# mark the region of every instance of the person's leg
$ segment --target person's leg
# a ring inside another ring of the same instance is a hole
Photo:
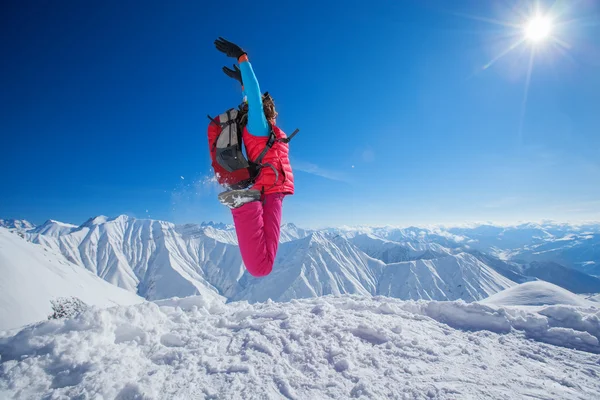
[[[269,252],[267,250],[263,218],[263,203],[260,201],[253,201],[238,208],[232,209],[232,213],[240,250],[245,265],[249,273],[256,277],[266,276],[271,272],[273,264],[273,259],[269,257]]]
[[[266,249],[271,265],[274,263],[279,244],[282,212],[282,202],[285,195],[281,193],[277,193],[266,195],[264,199],[263,210],[264,237],[265,236]]]

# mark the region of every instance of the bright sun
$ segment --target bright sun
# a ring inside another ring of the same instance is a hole
[[[539,42],[543,40],[549,36],[551,32],[552,28],[552,24],[550,19],[545,17],[535,17],[526,24],[525,30],[525,35],[530,41],[535,42]]]

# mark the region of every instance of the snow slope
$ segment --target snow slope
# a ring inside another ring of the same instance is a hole
[[[342,237],[337,237],[321,232],[315,232],[304,238],[281,244],[273,270],[269,276],[257,279],[249,276],[241,283],[244,289],[234,296],[232,300],[246,300],[253,302],[270,300],[281,301],[326,295],[353,294],[371,295],[377,293],[377,280],[385,265],[383,262],[370,258]]]
[[[570,307],[552,307],[533,314],[522,310],[494,309],[478,303],[450,302],[405,302],[393,299],[342,296],[278,303],[257,304],[208,302],[202,298],[191,298],[100,310],[90,310],[71,320],[44,322],[0,339],[0,398],[38,399],[45,398],[166,399],[216,398],[233,399],[251,398],[322,399],[374,398],[431,399],[516,399],[529,398],[589,400],[600,397],[599,334],[598,313]]]
[[[510,288],[482,300],[482,303],[503,306],[531,306],[554,305],[570,305],[584,307],[591,307],[596,305],[592,302],[587,300],[567,290],[553,284],[543,281],[535,281],[521,284]]]
[[[26,324],[46,319],[52,312],[50,301],[59,297],[76,296],[89,305],[110,306],[121,304],[132,304],[142,302],[142,298],[109,284],[86,270],[65,260],[63,256],[40,246],[28,242],[16,234],[0,227],[0,330],[16,328]]]
[[[386,265],[378,284],[377,294],[404,299],[450,300],[462,299],[466,301],[480,300],[516,284],[515,283],[501,275],[471,254],[462,253],[431,260],[420,260]]]

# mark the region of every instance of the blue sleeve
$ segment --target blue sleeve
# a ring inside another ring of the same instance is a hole
[[[270,131],[269,125],[264,113],[261,93],[259,84],[249,61],[245,61],[239,64],[244,84],[244,90],[248,103],[248,122],[247,126],[249,133],[255,136],[268,136]]]

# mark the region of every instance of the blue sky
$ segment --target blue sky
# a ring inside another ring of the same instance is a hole
[[[248,53],[262,87],[273,95],[280,115],[277,124],[289,133],[299,126],[301,132],[290,145],[297,193],[285,201],[283,220],[311,227],[364,224],[412,224],[553,219],[564,221],[600,220],[600,5],[593,1],[542,3],[543,8],[557,14],[554,34],[564,45],[538,44],[528,85],[530,43],[524,43],[486,69],[486,65],[522,35],[522,30],[489,22],[519,23],[519,14],[528,13],[530,2],[432,1],[373,1],[231,2],[227,12],[220,2],[65,1],[4,3],[0,19],[0,131],[1,164],[0,217],[24,218],[39,224],[49,218],[78,224],[95,215],[149,217],[177,222],[231,221],[230,212],[215,199],[219,189],[212,183],[206,136],[207,114],[217,114],[240,102],[239,87],[219,70],[231,61],[214,49],[213,40],[220,35],[241,45]]]

